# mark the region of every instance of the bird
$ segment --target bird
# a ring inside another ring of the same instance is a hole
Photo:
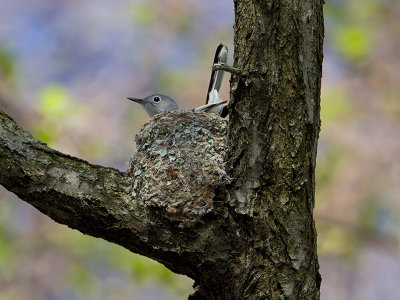
[[[194,112],[201,112],[216,113],[224,117],[226,117],[228,113],[227,108],[227,101],[222,100],[220,97],[219,92],[222,82],[224,74],[224,70],[214,70],[213,68],[211,75],[210,81],[206,97],[206,104],[193,109]],[[175,101],[171,97],[160,94],[155,94],[142,98],[127,97],[129,98],[126,98],[142,105],[150,117],[163,112],[179,110],[179,107]],[[228,55],[228,48],[222,44],[218,44],[214,58],[213,65],[220,64],[226,64]]]

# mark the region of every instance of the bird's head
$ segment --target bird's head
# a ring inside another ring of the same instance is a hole
[[[153,94],[155,95],[151,95],[144,98],[136,98],[130,97],[126,98],[137,103],[141,104],[148,114],[152,117],[157,114],[168,111],[178,110],[179,108],[175,101],[171,98],[167,96],[159,94]]]

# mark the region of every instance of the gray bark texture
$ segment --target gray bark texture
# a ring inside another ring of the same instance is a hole
[[[20,128],[10,117],[0,111],[0,184],[56,221],[87,234],[119,244],[132,251],[159,261],[175,272],[189,276],[195,280],[195,292],[189,299],[319,299],[320,276],[316,250],[316,233],[313,218],[316,150],[320,124],[320,92],[323,39],[323,0],[287,1],[235,0],[235,40],[234,67],[240,71],[232,75],[228,122],[212,114],[197,114],[190,112],[172,112],[158,115],[147,123],[137,137],[137,152],[132,159],[129,172],[123,173],[117,170],[94,165],[51,149]]]

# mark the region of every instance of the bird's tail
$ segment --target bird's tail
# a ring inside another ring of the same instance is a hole
[[[224,73],[224,71],[220,70],[215,71],[213,70],[211,74],[211,76],[209,86],[207,93],[206,104],[212,104],[222,102],[222,101],[219,97],[219,91],[221,87],[222,82]],[[225,64],[227,63],[228,53],[228,49],[225,45],[221,44],[219,44],[216,50],[215,56],[214,58],[213,65],[216,64],[221,64],[221,63]]]

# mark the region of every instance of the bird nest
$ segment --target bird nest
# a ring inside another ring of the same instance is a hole
[[[137,153],[131,158],[129,174],[133,177],[133,195],[141,204],[150,208],[159,208],[165,211],[164,215],[170,219],[178,222],[183,226],[192,226],[204,215],[213,209],[214,188],[231,182],[224,169],[225,146],[227,122],[219,116],[215,114],[174,111],[157,115],[144,125],[140,132],[136,136]]]

